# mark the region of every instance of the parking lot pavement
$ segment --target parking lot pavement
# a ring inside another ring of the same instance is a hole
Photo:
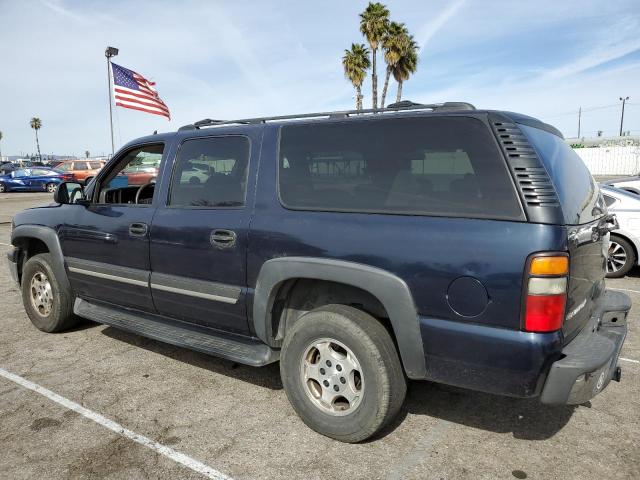
[[[235,479],[322,479],[326,478],[381,479],[476,479],[521,478],[640,479],[640,363],[640,334],[638,323],[640,307],[631,309],[630,332],[622,354],[623,382],[614,383],[585,407],[544,407],[535,400],[511,399],[426,383],[412,383],[401,417],[378,439],[359,445],[345,445],[321,436],[308,429],[294,413],[280,384],[277,364],[262,368],[249,368],[88,322],[64,334],[44,334],[32,327],[23,310],[18,288],[11,282],[5,265],[0,268],[0,291],[3,297],[0,334],[0,369],[13,373],[159,444]],[[205,478],[198,472],[169,458],[163,450],[142,445],[47,397],[0,375],[0,478]],[[608,288],[624,289],[640,306],[640,273],[623,279],[608,281]],[[8,243],[9,225],[0,225],[0,243]]]

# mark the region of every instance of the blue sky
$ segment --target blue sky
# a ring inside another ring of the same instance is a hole
[[[0,146],[4,155],[34,152],[36,143],[28,122],[33,115],[42,118],[40,138],[43,153],[82,155],[85,150],[98,154],[110,152],[105,58],[103,52],[108,44],[121,49],[114,61],[157,82],[158,91],[171,110],[172,120],[117,107],[115,118],[116,146],[154,130],[167,131],[202,118],[229,118],[353,108],[355,92],[343,76],[340,61],[343,50],[353,42],[364,42],[358,31],[358,16],[366,1],[180,1],[128,2],[124,1],[0,0],[0,130],[5,134]],[[403,98],[419,102],[468,101],[480,108],[506,109],[536,116],[559,127],[567,137],[576,135],[578,106],[584,108],[582,133],[593,136],[598,129],[611,136],[618,133],[620,115],[619,96],[631,96],[625,116],[625,129],[640,135],[640,5],[638,0],[609,2],[584,0],[526,1],[431,1],[386,1],[393,19],[405,23],[421,45],[419,71],[403,86]],[[370,82],[364,88],[365,106],[370,106]],[[382,60],[377,73],[383,82]],[[393,100],[396,87],[393,83],[390,94]]]

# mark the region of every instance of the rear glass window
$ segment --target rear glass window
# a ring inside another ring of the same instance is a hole
[[[465,117],[416,117],[283,126],[281,133],[279,167],[279,192],[282,203],[289,208],[348,211],[517,219],[523,218],[519,202],[503,159],[489,130],[480,120]]]
[[[93,169],[100,169],[102,168],[102,164],[99,162],[90,162],[90,168]]]
[[[533,127],[520,124],[519,126],[536,150],[546,169],[557,192],[566,223],[572,225],[587,223],[600,217],[605,213],[604,200],[600,194],[598,186],[582,160],[563,139],[549,132]]]

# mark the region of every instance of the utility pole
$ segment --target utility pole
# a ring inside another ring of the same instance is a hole
[[[577,136],[578,140],[580,138],[581,128],[581,107],[579,107],[578,118],[578,132]]]
[[[625,104],[626,102],[629,98],[629,96],[625,96],[627,97],[620,97],[619,100],[622,101],[622,109],[621,116],[620,129],[619,136],[622,137],[623,131],[623,124],[624,116]]]
[[[111,142],[112,148],[112,156],[115,150],[114,143],[113,120],[112,117],[112,79],[111,58],[117,55],[119,51],[116,47],[107,47],[105,51],[105,56],[107,60],[108,86],[109,111],[110,117]]]

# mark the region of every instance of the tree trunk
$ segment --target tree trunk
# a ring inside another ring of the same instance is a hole
[[[387,66],[386,73],[385,81],[384,85],[381,100],[381,105],[380,103],[381,108],[385,108],[385,101],[388,88],[389,81],[391,73],[391,69]]]
[[[372,49],[372,108],[375,109],[377,108],[377,83],[376,62],[376,55],[377,49]]]
[[[397,93],[396,98],[396,102],[400,102],[401,100],[402,90],[402,86],[403,82],[402,81],[398,81]]]
[[[37,129],[33,129],[35,130],[36,141],[37,145],[38,155],[39,161],[41,161],[41,156],[39,144]]]
[[[362,110],[362,97],[361,88],[360,86],[356,86],[356,110]]]

